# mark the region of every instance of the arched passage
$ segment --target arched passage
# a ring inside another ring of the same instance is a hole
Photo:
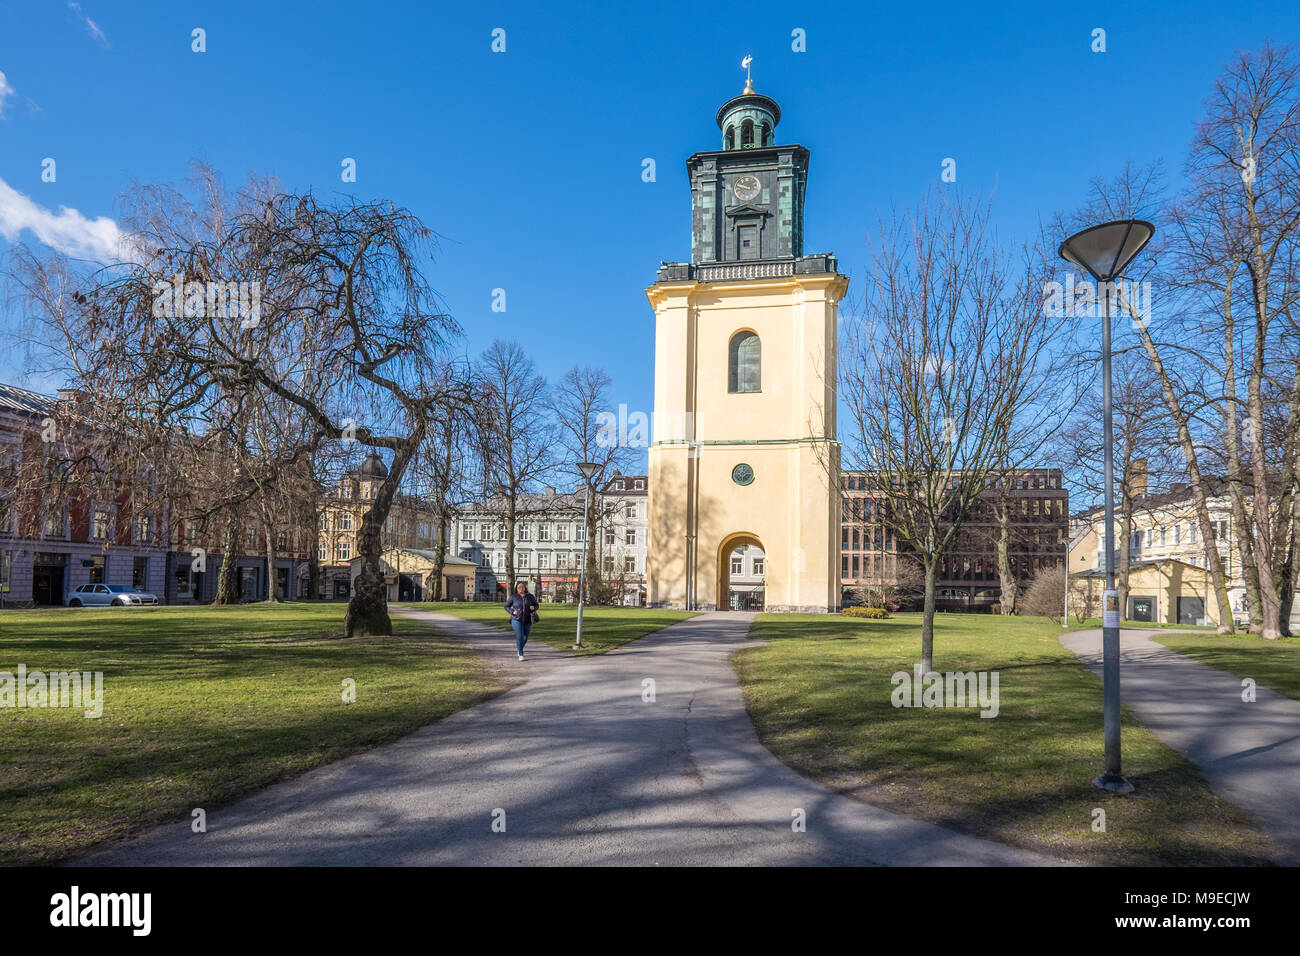
[[[765,589],[766,557],[761,541],[755,534],[748,532],[739,532],[726,536],[719,545],[717,560],[718,575],[717,588],[717,609],[722,610],[762,610],[765,605]]]

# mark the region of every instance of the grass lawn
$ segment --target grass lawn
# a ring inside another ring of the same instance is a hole
[[[1218,636],[1212,634],[1190,633],[1152,636],[1152,640],[1204,663],[1243,678],[1252,678],[1258,684],[1295,699],[1300,699],[1300,637],[1282,638],[1272,641],[1248,634]]]
[[[828,785],[876,805],[967,832],[1080,862],[1103,864],[1252,864],[1270,862],[1270,844],[1247,813],[1214,796],[1194,766],[1160,742],[1126,710],[1123,716],[1125,773],[1138,789],[1132,796],[1108,795],[1091,786],[1103,763],[1101,683],[1056,641],[1060,630],[1043,619],[939,614],[936,621],[935,664],[940,671],[998,671],[1000,711],[996,718],[980,718],[978,708],[893,708],[891,674],[912,669],[920,650],[920,614],[902,614],[884,622],[815,615],[760,615],[749,635],[770,643],[740,650],[734,658],[752,717],[765,744],[786,763]],[[1106,810],[1106,833],[1092,831],[1094,807]]]
[[[190,817],[192,808],[211,810],[245,793],[307,769],[396,738],[494,694],[498,689],[471,652],[418,622],[394,617],[395,637],[342,639],[343,603],[111,609],[60,609],[0,612],[0,669],[103,671],[104,716],[91,720],[70,709],[0,709],[0,864],[49,863],[149,826]],[[342,702],[343,680],[356,680],[356,703]]]
[[[679,621],[694,616],[694,612],[615,606],[583,606],[583,651],[573,653],[598,654],[608,651]],[[576,630],[577,604],[543,602],[539,608],[539,620],[530,633],[529,642],[537,640],[557,649],[572,651]],[[414,608],[452,615],[507,631],[511,629],[509,616],[499,602],[428,602],[405,605]]]
[[[1212,633],[1217,629],[1214,625],[1199,626],[1182,624],[1160,623],[1141,621],[1122,620],[1120,626],[1124,629],[1174,629],[1184,631],[1202,631]],[[1066,621],[1066,626],[1069,630],[1100,629],[1103,625],[1102,618],[1090,618],[1080,622],[1071,617]]]

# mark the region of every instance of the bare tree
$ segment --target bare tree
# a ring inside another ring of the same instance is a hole
[[[507,587],[513,588],[515,580],[515,546],[517,521],[527,510],[521,507],[523,495],[552,471],[556,458],[556,434],[549,410],[548,386],[532,360],[517,343],[496,340],[482,354],[475,368],[474,376],[479,392],[480,428],[478,433],[485,491],[488,496],[501,498],[503,502],[506,549],[505,554]]]
[[[380,533],[406,468],[433,422],[469,400],[467,377],[444,353],[458,326],[440,309],[422,271],[433,236],[413,215],[388,203],[324,205],[311,195],[242,195],[239,203],[157,210],[134,236],[135,260],[98,272],[83,283],[75,300],[47,309],[45,317],[62,336],[69,368],[123,424],[149,423],[158,437],[189,428],[231,421],[223,402],[290,406],[306,426],[292,455],[258,463],[272,472],[294,464],[323,444],[347,438],[391,454],[389,471],[363,517],[357,545],[362,564],[345,619],[346,634],[391,633],[380,563]],[[231,524],[227,524],[225,569],[233,558]]]
[[[596,536],[601,517],[595,491],[630,457],[630,450],[615,439],[611,441],[607,428],[601,428],[600,415],[609,412],[612,380],[603,369],[574,365],[550,392],[550,407],[555,419],[559,451],[568,470],[579,477],[586,497],[585,564],[586,600],[592,600],[592,593],[600,578],[597,562]],[[592,464],[597,467],[590,478],[583,478],[577,466],[580,461]]]
[[[932,670],[936,580],[941,561],[949,551],[971,507],[987,488],[991,475],[1004,466],[1007,449],[1028,457],[1040,447],[1052,409],[1039,408],[1036,415],[1028,414],[1044,384],[1042,373],[1054,326],[1042,304],[1043,274],[1035,256],[1006,254],[989,231],[987,206],[960,200],[935,200],[885,230],[873,253],[866,297],[866,320],[847,334],[841,371],[842,389],[851,430],[846,451],[871,471],[885,506],[885,521],[901,543],[916,555],[924,572],[921,667]]]

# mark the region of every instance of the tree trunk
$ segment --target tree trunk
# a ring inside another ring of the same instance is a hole
[[[443,586],[444,582],[445,562],[448,542],[449,521],[445,510],[439,515],[433,574],[434,580],[432,584],[432,600],[437,601],[444,600]]]
[[[586,488],[587,497],[586,502],[587,507],[584,533],[586,537],[584,550],[585,560],[584,583],[586,592],[583,596],[584,600],[592,601],[593,583],[598,582],[597,563],[597,529],[598,515],[594,500],[595,496],[593,487],[589,485]]]
[[[1011,533],[1009,509],[1009,498],[1004,487],[1000,495],[1002,499],[997,509],[997,516],[999,527],[997,546],[997,560],[1000,585],[1000,610],[1003,615],[1010,615],[1014,613],[1018,594],[1018,584],[1011,565],[1010,556],[1011,545],[1010,538]],[[1003,477],[999,482],[1004,486],[1009,479]]]
[[[267,597],[267,603],[280,603],[281,599],[276,592],[278,578],[276,564],[278,553],[275,536],[277,530],[272,520],[268,518],[263,520],[264,550],[264,557],[266,565]]]
[[[236,542],[237,538],[235,524],[233,519],[227,522],[222,541],[222,561],[218,577],[213,603],[217,605],[230,605],[237,604],[240,598],[237,589],[237,565]]]
[[[924,603],[923,608],[922,631],[921,672],[925,674],[933,671],[933,639],[935,611],[937,559],[927,556],[925,570]]]
[[[509,495],[506,520],[506,589],[507,595],[514,593],[516,576],[515,571],[515,540],[517,515],[516,510],[516,498],[513,489]]]
[[[1120,533],[1118,537],[1119,565],[1117,571],[1116,585],[1118,604],[1123,618],[1127,609],[1131,563],[1131,549],[1133,505],[1131,496],[1125,491],[1121,498]]]

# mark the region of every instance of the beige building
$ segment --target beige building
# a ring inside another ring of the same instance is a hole
[[[1204,569],[1178,560],[1166,559],[1138,561],[1130,568],[1128,606],[1123,616],[1126,620],[1187,625],[1218,624],[1217,603],[1213,597],[1208,572]],[[1101,616],[1102,600],[1105,584],[1105,570],[1094,568],[1070,576],[1070,613],[1085,618]]]
[[[424,549],[390,548],[381,553],[381,566],[387,588],[388,602],[409,601],[427,601],[432,599],[436,558],[436,552]],[[477,565],[448,552],[444,560],[443,575],[444,584],[442,593],[450,600],[472,600]],[[361,559],[355,556],[350,562],[350,577],[353,587],[361,569]]]
[[[647,589],[649,605],[708,609],[729,607],[731,554],[742,545],[763,551],[763,588],[767,610],[829,611],[839,607],[840,531],[839,453],[835,424],[837,307],[848,286],[833,256],[803,254],[803,215],[809,153],[803,146],[774,144],[780,109],[775,101],[748,88],[717,111],[723,149],[695,154],[687,162],[692,191],[693,241],[691,262],[665,264],[646,294],[656,316],[654,441],[649,450]]]

